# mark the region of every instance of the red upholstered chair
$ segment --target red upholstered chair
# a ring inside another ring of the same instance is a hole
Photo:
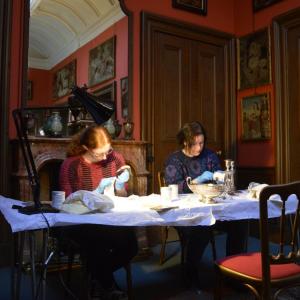
[[[222,259],[215,262],[218,284],[215,291],[215,299],[221,299],[221,292],[222,280],[227,277],[234,279],[243,284],[253,292],[257,299],[262,299],[267,300],[276,298],[284,288],[300,285],[300,252],[297,240],[297,231],[299,230],[300,208],[300,201],[298,203],[291,234],[287,234],[285,229],[288,216],[285,215],[286,205],[286,201],[291,194],[295,194],[299,200],[300,198],[300,182],[296,182],[287,184],[268,186],[262,190],[259,197],[260,211],[260,226],[261,252],[238,254]],[[267,206],[270,201],[269,196],[277,194],[281,197],[282,203],[280,222],[278,229],[278,234],[279,242],[276,249],[276,253],[272,253],[269,246],[270,242],[268,212]],[[290,253],[286,254],[287,250]]]

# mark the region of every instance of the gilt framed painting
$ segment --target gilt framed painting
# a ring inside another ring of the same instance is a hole
[[[258,31],[242,37],[238,39],[237,43],[238,79],[238,88],[243,89],[252,88],[271,83],[271,74],[270,41],[270,36],[268,28]]]
[[[270,108],[270,102],[268,93],[261,94],[245,97],[242,100],[241,106],[242,126],[242,140],[246,141],[265,140],[271,139],[271,131]]]
[[[196,13],[200,15],[207,15],[207,0],[173,0],[172,2],[172,6],[175,8],[185,10],[191,12]]]
[[[74,60],[62,68],[55,72],[53,80],[53,98],[56,99],[63,97],[71,93],[71,89],[76,83],[76,60]]]
[[[253,0],[253,11],[256,12],[267,7],[283,0]]]
[[[115,77],[115,51],[116,37],[114,36],[103,43],[94,48],[90,50],[89,55],[88,79],[88,84],[90,87],[103,82],[111,79]]]

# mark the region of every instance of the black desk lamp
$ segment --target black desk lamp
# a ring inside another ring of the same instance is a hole
[[[19,208],[19,212],[25,214],[34,214],[44,212],[58,212],[58,210],[49,205],[42,204],[40,200],[40,182],[37,170],[36,169],[32,153],[28,139],[27,130],[24,120],[24,115],[27,109],[31,111],[45,109],[60,109],[63,107],[53,107],[44,108],[38,107],[34,107],[15,109],[12,113],[17,132],[18,139],[20,143],[22,153],[29,181],[32,190],[34,205],[32,206],[27,206]],[[76,85],[72,90],[72,92],[75,97],[92,117],[95,122],[100,125],[107,121],[112,115],[115,109],[113,101],[107,102],[101,101],[95,96],[87,92],[85,87],[80,88]],[[68,105],[67,108],[71,109]]]

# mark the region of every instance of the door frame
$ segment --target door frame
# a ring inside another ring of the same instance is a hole
[[[289,29],[295,27],[296,25],[300,26],[300,9],[298,8],[289,12],[276,17],[272,20],[274,47],[274,58],[275,88],[275,104],[276,110],[275,114],[276,126],[276,166],[275,170],[276,176],[276,183],[285,183],[290,181],[290,173],[291,163],[289,153],[290,142],[289,125],[288,121],[290,116],[289,113],[289,103],[285,99],[289,99],[288,78],[287,59],[288,61],[287,52],[288,50],[287,37]]]
[[[236,63],[235,40],[234,36],[226,33],[211,29],[182,22],[168,18],[144,12],[142,12],[141,21],[141,114],[141,131],[142,139],[149,141],[148,156],[148,169],[150,172],[148,191],[153,191],[154,168],[154,126],[153,122],[154,110],[154,82],[155,82],[153,66],[153,53],[155,46],[155,40],[153,37],[156,32],[161,32],[169,34],[174,34],[183,37],[188,37],[207,42],[213,41],[216,45],[223,47],[224,59],[224,68],[226,76],[225,89],[225,134],[224,138],[225,142],[224,157],[229,157],[236,160],[236,146],[237,142],[236,123]]]

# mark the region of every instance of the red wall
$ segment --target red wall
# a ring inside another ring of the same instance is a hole
[[[12,30],[13,34],[11,38],[11,47],[10,70],[10,89],[9,104],[9,137],[12,138],[16,136],[16,132],[12,117],[12,110],[16,108],[21,106],[22,84],[22,73],[23,63],[22,59],[23,53],[23,31],[24,5],[23,1],[19,1],[13,0],[13,11]]]
[[[238,151],[238,166],[251,166],[270,167],[275,166],[276,162],[275,154],[276,156],[275,115],[275,91],[274,84],[269,84],[269,85],[257,87],[256,89],[250,89],[239,91],[237,93],[237,115],[238,125],[237,123],[238,135],[237,143]],[[266,92],[270,94],[270,103],[272,127],[272,140],[255,142],[243,142],[241,139],[241,102],[243,97]],[[242,0],[244,1],[235,0],[235,34],[239,37],[272,25],[272,18],[290,10],[300,6],[300,0],[284,0],[257,12],[253,15],[252,6],[252,0]],[[274,82],[275,77],[273,72],[272,77]],[[271,49],[271,60],[272,58],[272,47]],[[274,70],[273,66],[271,69]]]
[[[133,12],[134,24],[133,40],[134,48],[133,73],[133,105],[134,109],[133,118],[135,125],[134,137],[138,140],[141,136],[140,108],[140,51],[139,47],[140,43],[140,15],[141,11],[145,11],[191,23],[212,28],[230,33],[234,33],[234,0],[208,0],[208,12],[207,16],[200,16],[197,14],[177,9],[172,8],[172,0],[154,0],[150,1],[130,0],[125,0],[125,3],[128,9]]]
[[[207,27],[241,36],[252,32],[267,26],[271,25],[272,18],[292,9],[300,6],[299,0],[283,0],[254,14],[252,11],[252,0],[208,0],[208,12],[207,16],[200,16],[196,14],[172,8],[170,0],[154,0],[150,1],[132,0],[125,0],[125,3],[129,10],[133,12],[134,24],[133,41],[134,39],[133,106],[133,120],[135,124],[134,137],[139,140],[140,136],[140,53],[140,13],[142,10]],[[238,166],[275,166],[275,145],[276,141],[275,132],[275,119],[274,86],[271,84],[266,86],[240,91],[237,94],[237,118],[238,138],[237,142],[238,150]],[[240,138],[241,134],[240,107],[241,98],[261,92],[270,92],[271,100],[272,136],[271,141],[259,142],[242,142]],[[113,34],[117,34],[117,45],[122,40],[127,44],[126,34],[122,30],[128,29],[126,25],[117,24],[95,40],[83,47],[56,67],[52,72],[72,59],[78,55],[77,62],[77,83],[80,84],[87,82],[87,61],[88,50],[105,40]],[[12,48],[11,93],[11,107],[16,107],[19,103],[20,95],[17,88],[19,77],[20,65],[19,67],[21,49],[20,48],[20,26],[18,20],[22,17],[19,11],[15,8]],[[127,53],[118,53],[128,48],[125,47],[121,50],[117,46],[117,96],[120,100],[119,78],[127,75]],[[64,99],[54,102],[46,104],[56,104],[66,100]],[[18,6],[20,1],[14,1],[14,5]],[[118,100],[118,117],[120,110],[120,105]],[[40,93],[34,90],[33,95]],[[39,100],[34,99],[32,104]]]
[[[234,34],[238,36],[245,35],[262,28],[270,25],[273,17],[300,6],[300,0],[283,0],[283,1],[261,10],[254,14],[252,8],[252,0],[208,0],[207,17],[172,8],[172,1],[166,0],[138,1],[140,0],[125,0],[126,5],[130,11],[134,13],[134,79],[133,83],[134,85],[133,100],[135,109],[133,121],[135,122],[136,128],[135,136],[140,138],[140,107],[139,103],[140,95],[140,50],[138,46],[140,43],[140,11],[145,11],[191,23],[201,26],[209,27],[217,30]],[[275,119],[274,88],[272,83],[270,85],[259,87],[255,89],[250,89],[237,92],[237,147],[238,153],[237,157],[239,166],[253,166],[268,167],[275,166]],[[250,142],[241,142],[241,126],[240,105],[242,97],[265,92],[270,92],[271,119],[272,123],[272,137],[270,141]]]
[[[128,17],[123,18],[94,39],[83,46],[58,64],[49,71],[34,69],[29,69],[29,79],[33,81],[33,99],[27,103],[30,106],[37,106],[59,105],[67,101],[68,95],[59,99],[52,99],[52,83],[55,72],[76,58],[77,63],[76,67],[77,85],[81,86],[88,83],[88,68],[89,50],[104,42],[115,35],[116,37],[116,76],[115,78],[100,84],[93,86],[92,89],[98,89],[114,81],[115,80],[117,84],[116,89],[117,112],[116,116],[118,120],[122,121],[121,115],[120,90],[120,78],[127,76],[128,72]]]

